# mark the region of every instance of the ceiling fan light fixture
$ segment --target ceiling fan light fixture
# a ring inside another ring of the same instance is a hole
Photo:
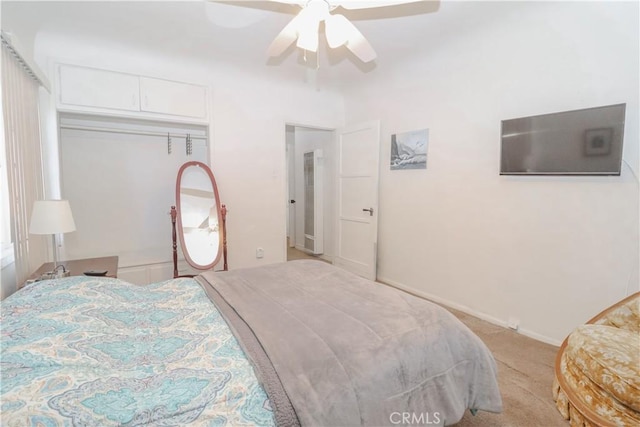
[[[330,11],[330,7],[329,3],[325,0],[311,0],[305,5],[303,10],[307,10],[309,15],[319,22],[325,20],[329,15]]]
[[[328,45],[333,48],[344,45],[357,57],[365,63],[374,60],[377,56],[375,51],[371,45],[362,34],[355,26],[355,25],[342,15],[336,14],[325,21],[325,29]]]
[[[297,43],[297,47],[308,51],[317,52],[318,48],[319,40],[318,32],[319,22],[316,22],[313,26],[311,22],[307,27],[302,28],[298,35]]]
[[[384,7],[410,3],[420,3],[428,0],[268,0],[274,2],[299,5],[302,9],[278,35],[268,48],[268,55],[273,56],[279,56],[290,46],[295,42],[297,47],[307,51],[318,52],[318,32],[321,22],[325,21],[325,32],[328,46],[333,49],[344,45],[360,60],[365,63],[372,61],[377,57],[376,52],[360,31],[343,15],[330,13],[337,7],[342,7],[346,9],[362,9]],[[436,5],[436,11],[440,0],[429,0]]]
[[[297,41],[297,47],[308,51],[317,52],[318,48],[319,38],[318,34],[320,22],[326,19],[329,14],[329,5],[323,0],[311,0],[300,12],[296,17]]]
[[[335,15],[330,15],[325,21],[325,30],[327,42],[330,48],[336,48],[345,44],[353,34],[346,18],[341,15],[337,14]]]

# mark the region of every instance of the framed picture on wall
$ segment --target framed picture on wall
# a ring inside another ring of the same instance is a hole
[[[392,135],[391,140],[391,146],[390,169],[393,170],[419,169],[426,169],[427,161],[427,150],[429,129],[422,129],[420,130],[406,132]]]
[[[595,129],[589,129],[585,131],[585,154],[588,156],[602,156],[610,154],[611,150],[611,144],[613,133],[613,128],[597,128]]]

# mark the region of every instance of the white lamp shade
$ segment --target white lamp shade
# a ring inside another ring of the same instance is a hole
[[[32,234],[54,234],[71,232],[76,230],[74,221],[68,200],[46,200],[44,201],[35,201],[33,208],[31,219],[29,232]]]

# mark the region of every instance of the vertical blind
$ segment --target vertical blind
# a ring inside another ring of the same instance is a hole
[[[3,195],[3,203],[9,203],[11,236],[15,254],[16,281],[19,286],[25,281],[27,277],[47,259],[47,240],[45,236],[29,235],[28,231],[30,216],[34,201],[44,199],[44,192],[38,100],[39,81],[3,38],[2,49],[2,102],[3,110],[7,182],[8,194]]]

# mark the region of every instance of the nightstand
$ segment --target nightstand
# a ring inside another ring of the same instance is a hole
[[[108,256],[110,257],[105,257],[81,259],[76,260],[62,261],[58,262],[58,266],[63,265],[66,270],[70,272],[70,276],[83,276],[85,271],[96,270],[107,270],[106,278],[107,277],[117,278],[118,260],[118,256]],[[53,270],[54,266],[53,262],[44,263],[44,264],[30,276],[28,277],[27,281],[39,279],[38,278],[43,274]]]

